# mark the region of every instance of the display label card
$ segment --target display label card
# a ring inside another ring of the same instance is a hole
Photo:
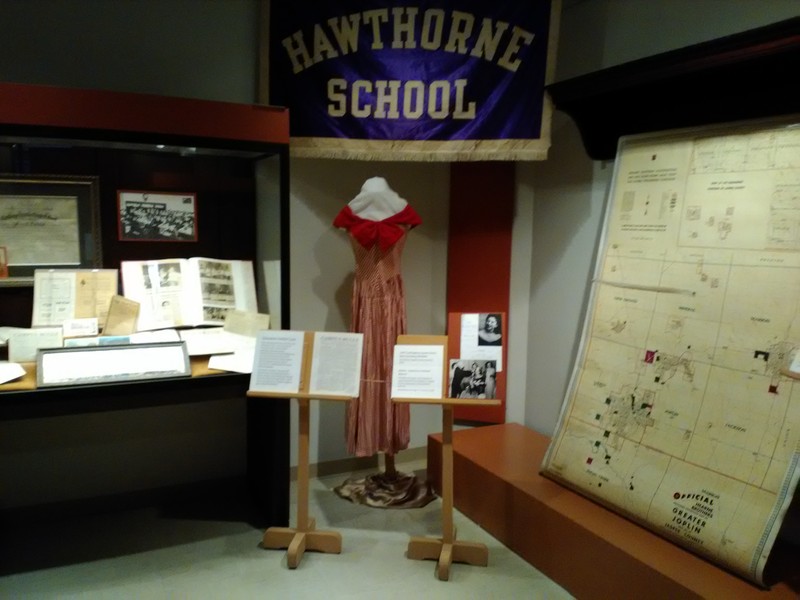
[[[7,345],[9,337],[16,331],[24,331],[28,329],[26,328],[11,327],[5,326],[0,326],[0,347]]]
[[[196,356],[233,353],[236,348],[234,336],[226,331],[221,327],[213,327],[209,328],[197,328],[181,330],[179,333],[181,339],[186,342],[188,352],[190,356]]]
[[[253,311],[231,309],[226,315],[224,326],[220,332],[219,343],[219,349],[213,352],[208,364],[209,368],[246,374],[251,373],[253,368],[256,344],[256,339],[258,332],[269,328],[270,316]]]
[[[98,336],[98,322],[97,318],[91,317],[92,318],[71,319],[65,320],[62,325],[64,339],[65,338]]]
[[[63,344],[65,348],[87,347],[100,346],[100,338],[95,336],[96,337],[88,337],[68,338],[64,339]]]
[[[245,374],[252,373],[255,358],[256,342],[256,338],[243,335],[239,335],[224,331],[229,343],[232,345],[232,351],[224,354],[215,354],[210,356],[208,364],[210,369],[214,369],[241,373]]]
[[[63,346],[62,327],[42,327],[44,328],[18,329],[11,332],[8,339],[9,359],[12,362],[32,362],[36,361],[38,349],[59,348]]]
[[[343,333],[315,332],[314,339],[309,393],[322,396],[327,395],[335,395],[355,397],[359,396],[359,387],[361,375],[363,344],[363,333]]]
[[[280,393],[299,393],[300,384],[304,341],[304,332],[298,331],[259,331],[256,343],[249,390],[254,391]]]
[[[407,398],[434,399],[443,398],[443,371],[444,349],[442,345],[403,345],[397,344],[394,349],[391,396],[395,398]]]

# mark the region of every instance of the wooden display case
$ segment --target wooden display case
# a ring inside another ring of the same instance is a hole
[[[254,261],[260,311],[281,315],[283,324],[289,322],[288,279],[288,111],[284,108],[127,93],[8,83],[0,83],[0,173],[11,175],[96,178],[98,182],[97,247],[98,267],[119,269],[121,261],[200,256]],[[245,397],[250,376],[209,370],[202,359],[192,361],[192,378],[36,389],[32,365],[25,365],[28,375],[21,381],[0,385],[0,420],[23,419]],[[280,525],[288,523],[289,457],[289,412],[287,403],[262,403],[247,398],[248,478],[264,525]],[[151,191],[166,194],[192,194],[194,235],[185,240],[160,239],[144,241],[127,239],[119,234],[119,190]],[[11,276],[0,281],[0,326],[30,327],[33,301],[33,277]],[[262,263],[280,264],[279,306],[267,306]],[[8,260],[13,275],[13,254]]]

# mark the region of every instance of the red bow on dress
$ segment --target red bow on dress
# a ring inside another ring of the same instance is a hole
[[[394,215],[380,221],[364,219],[358,216],[346,205],[334,219],[333,225],[337,227],[347,229],[364,248],[370,248],[378,243],[382,251],[386,251],[400,239],[405,231],[399,225],[417,226],[423,221],[410,205],[406,205],[404,209]]]

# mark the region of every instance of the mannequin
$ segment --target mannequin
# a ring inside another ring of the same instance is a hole
[[[355,278],[353,287],[351,331],[364,333],[364,355],[359,396],[348,403],[345,435],[348,451],[357,456],[372,456],[380,452],[385,454],[385,473],[358,480],[349,480],[334,490],[341,496],[354,502],[383,507],[423,506],[433,498],[428,484],[420,486],[415,477],[397,473],[394,458],[396,453],[408,447],[410,436],[410,410],[408,404],[394,404],[391,399],[391,378],[393,349],[398,335],[406,332],[405,299],[400,264],[407,233],[422,221],[409,203],[393,191],[383,177],[372,177],[364,183],[359,194],[342,209],[334,220],[333,225],[348,232],[356,263]]]
[[[385,179],[381,177],[374,177],[367,180],[362,186],[361,192],[348,203],[349,209],[360,218],[375,221],[382,221],[403,211],[408,205],[407,201],[401,197],[389,187]]]

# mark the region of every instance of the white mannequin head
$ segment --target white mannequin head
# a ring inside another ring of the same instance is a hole
[[[347,204],[354,214],[364,219],[380,221],[390,217],[402,211],[407,205],[407,201],[402,198],[390,188],[386,180],[382,177],[373,177],[366,180],[362,186],[360,193]]]

